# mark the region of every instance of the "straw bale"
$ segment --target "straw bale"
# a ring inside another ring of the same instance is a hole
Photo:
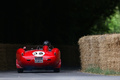
[[[5,64],[7,64],[6,55],[6,48],[5,50],[6,45],[2,46],[4,45],[0,45],[3,47],[0,47],[0,69],[2,70],[6,70],[7,69],[7,65]]]
[[[80,58],[81,56],[82,69],[84,69],[88,67],[90,66],[88,65],[94,65],[99,67],[104,70],[107,69],[118,71],[120,71],[120,34],[106,34],[104,35],[97,35],[89,36],[85,36],[79,39],[78,44],[79,42],[79,47],[81,55]]]

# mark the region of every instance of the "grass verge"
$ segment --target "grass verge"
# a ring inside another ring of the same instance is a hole
[[[98,74],[111,75],[120,75],[120,72],[115,72],[117,71],[106,69],[108,70],[103,70],[98,67],[87,67],[89,68],[85,69],[85,72],[93,73]]]

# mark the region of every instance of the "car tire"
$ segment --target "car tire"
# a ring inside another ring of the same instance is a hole
[[[18,67],[17,72],[19,73],[23,73],[23,69],[19,69]]]
[[[54,72],[60,72],[60,68],[56,68],[55,67]]]

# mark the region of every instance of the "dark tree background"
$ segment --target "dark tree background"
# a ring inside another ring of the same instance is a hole
[[[0,25],[0,42],[3,43],[24,43],[37,44],[41,44],[44,40],[48,40],[52,42],[52,44],[73,44],[71,45],[77,44],[78,39],[82,36],[90,34],[90,30],[95,24],[101,20],[105,19],[115,12],[113,11],[118,4],[119,2],[119,0],[33,0],[25,1],[27,0],[18,0],[16,1],[1,1],[1,7],[0,14],[1,12]]]

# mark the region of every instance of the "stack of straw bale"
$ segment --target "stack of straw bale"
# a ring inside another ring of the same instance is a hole
[[[6,57],[7,59],[6,54],[6,45],[2,44],[0,44],[0,70],[3,69],[1,70],[6,70],[7,68],[7,60]]]
[[[18,48],[22,46],[23,45],[15,44],[0,44],[0,70],[11,70],[16,69],[16,52]]]
[[[104,35],[97,35],[89,36],[85,36],[79,39],[78,44],[79,42],[79,47],[81,55],[80,57],[81,59],[82,69],[84,70],[92,65],[93,67],[93,65],[99,67],[103,70],[107,69],[111,70],[120,71],[120,34],[108,34]]]

